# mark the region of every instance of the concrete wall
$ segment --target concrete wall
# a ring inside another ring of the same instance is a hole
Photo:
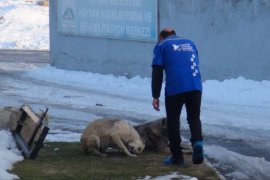
[[[215,79],[220,80],[234,78],[241,76],[251,79],[258,80],[270,80],[270,60],[269,56],[270,50],[270,0],[163,0],[159,0],[160,29],[169,26],[174,28],[179,36],[190,38],[197,44],[199,51],[203,79]],[[134,76],[136,75],[147,76],[151,76],[151,68],[152,54],[154,43],[118,40],[84,37],[66,36],[58,34],[57,24],[56,1],[50,0],[50,40],[51,64],[59,68],[77,70],[82,70],[107,74]]]
[[[50,3],[50,57],[52,65],[58,68],[73,70],[81,70],[107,74],[124,75],[131,77],[137,75],[146,76],[150,76],[151,67],[153,43],[124,40],[107,39],[76,36],[72,36],[62,35],[58,33],[57,16],[56,10],[57,10],[57,2],[53,0]]]

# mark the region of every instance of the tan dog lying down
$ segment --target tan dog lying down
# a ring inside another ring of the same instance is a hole
[[[21,112],[20,108],[14,107],[3,107],[1,108],[0,109],[0,129],[3,129],[13,131],[16,129],[17,123],[17,122],[21,116],[22,112]],[[36,124],[27,116],[25,121],[25,125],[22,129],[21,133],[24,138],[26,141],[27,142],[29,141],[36,126]],[[45,118],[44,120],[45,122],[43,123],[48,123],[48,119]],[[36,116],[41,116],[41,114],[39,115]],[[40,134],[40,131],[37,133]],[[36,138],[35,140],[37,140]]]
[[[148,122],[144,124],[142,124],[135,126],[135,128],[138,132],[142,138],[145,143],[145,149],[148,150],[159,152],[166,153],[170,152],[168,145],[167,126],[167,122],[166,118],[162,118],[157,120]]]
[[[104,156],[106,155],[105,152],[107,148],[114,148],[119,149],[125,153],[126,155],[136,157],[136,155],[142,152],[145,146],[140,136],[136,130],[130,125],[126,122],[121,120],[115,119],[100,119],[94,121],[89,124],[83,133],[81,137],[81,146],[83,151],[87,153],[92,152],[97,155]]]

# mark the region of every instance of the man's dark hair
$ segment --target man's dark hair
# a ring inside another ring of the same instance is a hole
[[[165,29],[160,32],[160,37],[162,37],[164,39],[168,37],[169,36],[176,35],[175,31],[172,29]]]

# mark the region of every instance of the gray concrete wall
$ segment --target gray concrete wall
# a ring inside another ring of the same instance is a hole
[[[108,39],[77,36],[72,36],[62,35],[58,33],[57,12],[56,14],[57,6],[57,2],[52,0],[50,3],[50,54],[51,64],[56,67],[65,69],[89,71],[97,73],[123,75],[130,77],[138,75],[145,76],[149,76],[151,69],[152,54],[154,43],[125,40]]]
[[[179,36],[190,38],[197,44],[199,51],[203,79],[215,79],[220,80],[234,78],[241,76],[251,79],[258,80],[270,80],[270,60],[269,56],[270,50],[270,0],[164,0],[159,0],[160,29],[169,26],[174,28]],[[107,74],[134,76],[136,75],[147,76],[151,76],[151,67],[153,43],[130,41],[83,37],[68,36],[59,34],[57,28],[57,12],[56,1],[50,0],[50,40],[51,64],[59,68],[77,70],[82,70]]]

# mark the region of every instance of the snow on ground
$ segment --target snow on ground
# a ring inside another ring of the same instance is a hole
[[[49,50],[49,23],[48,25],[49,18],[48,13],[49,15],[48,7],[37,6],[35,1],[30,1],[28,2],[24,0],[0,0],[0,45],[0,49],[24,49]]]
[[[101,108],[105,112],[115,112],[119,114],[123,112],[131,117],[139,119],[143,117],[150,120],[164,116],[165,112],[163,94],[161,98],[161,112],[156,112],[151,108],[150,79],[146,78],[136,77],[129,79],[125,77],[116,77],[112,75],[104,75],[87,72],[69,71],[56,69],[50,66],[40,67],[30,63],[16,63],[0,62],[0,72],[22,72],[20,78],[26,78],[26,82],[11,77],[3,82],[6,87],[0,90],[3,96],[0,100],[0,105],[17,105],[30,99],[32,104],[39,104],[44,101],[55,106],[49,110],[54,120],[51,124],[51,133],[47,137],[47,141],[78,141],[82,130],[90,120],[100,118],[98,114],[93,113]],[[234,79],[230,79],[223,81],[209,80],[203,83],[204,88],[201,119],[202,119],[204,135],[208,138],[206,142],[214,139],[214,143],[227,144],[226,148],[215,145],[206,145],[205,151],[207,156],[215,162],[215,166],[222,170],[228,179],[270,179],[268,172],[270,168],[269,159],[270,144],[269,140],[270,122],[270,81],[255,81],[241,77]],[[48,7],[37,6],[35,2],[28,2],[24,0],[0,0],[0,49],[24,49],[49,50]],[[0,135],[0,179],[7,180],[17,178],[6,171],[17,161],[21,161],[22,157],[16,148],[9,132],[1,130]],[[182,176],[177,173],[173,173],[158,179],[167,179]],[[188,130],[187,122],[182,120],[182,129]],[[71,109],[62,110],[60,104]],[[250,148],[252,152],[241,148],[241,146]],[[185,119],[184,110],[181,118]],[[79,113],[73,109],[81,109]],[[91,110],[91,112],[83,111],[84,109]],[[103,105],[96,108],[96,104]],[[69,117],[63,118],[68,113]],[[152,177],[145,177],[146,180]],[[31,88],[31,92],[27,91]]]
[[[15,94],[26,99],[36,100],[36,103],[45,102],[52,102],[56,104],[70,106],[76,108],[92,108],[88,105],[102,104],[104,109],[109,108],[116,110],[127,112],[138,113],[155,117],[159,117],[164,116],[165,112],[164,103],[164,96],[161,97],[161,111],[157,112],[152,109],[151,104],[150,78],[146,78],[136,77],[129,79],[125,77],[119,77],[88,72],[70,71],[58,69],[50,66],[38,67],[31,65],[22,64],[21,70],[25,69],[24,73],[19,76],[24,79],[29,79],[33,82],[37,82],[47,85],[45,86],[19,82],[15,79],[5,82],[7,86],[12,88],[3,90],[3,94]],[[270,128],[269,118],[269,112],[264,110],[269,109],[270,96],[268,92],[270,92],[270,81],[263,81],[259,82],[239,77],[240,78],[222,81],[215,81],[211,80],[203,83],[204,89],[202,107],[202,121],[205,135],[212,135],[221,139],[226,138],[232,140],[246,140],[257,143],[261,141],[260,136],[255,136],[246,132],[241,132],[241,129],[245,128],[262,131],[263,130],[269,132]],[[262,158],[241,155],[232,151],[218,146],[206,146],[205,153],[211,158],[215,159],[216,162],[215,166],[221,168],[236,169],[226,175],[229,177],[238,177],[235,179],[244,179],[259,172],[260,177],[266,177],[270,168],[269,162]],[[72,123],[67,119],[62,122],[65,125],[56,124],[52,124],[52,133],[48,135],[47,141],[79,141],[81,131],[89,121],[100,117],[93,114],[89,116],[89,113],[80,113],[78,118],[78,113],[67,110]],[[50,113],[54,116],[65,117],[66,111],[51,108]],[[0,70],[9,71],[13,71],[9,63],[5,64],[3,63]],[[186,122],[182,120],[185,130],[188,126]],[[266,117],[261,117],[259,122],[255,117],[259,117],[259,114]],[[16,66],[15,69],[17,72],[21,68]],[[83,119],[82,123],[76,120],[76,119]],[[68,123],[71,131],[67,131]],[[231,133],[233,128],[235,128],[235,132]],[[135,92],[130,94],[130,89]],[[185,113],[181,116],[185,117]],[[31,86],[31,91],[28,90]],[[218,128],[220,124],[221,128]]]
[[[10,132],[2,130],[0,130],[0,138],[1,136],[0,143],[0,158],[1,156],[0,163],[0,179],[2,180],[17,179],[18,177],[18,176],[8,173],[7,170],[11,170],[13,165],[13,163],[23,160],[23,158],[21,154],[18,150],[15,143],[13,138]]]
[[[250,179],[250,177],[259,175],[260,179],[269,179],[269,175],[270,163],[263,158],[253,157],[240,155],[240,154],[233,152],[219,146],[207,146],[206,150],[208,154],[211,154],[211,157],[215,159],[217,162],[213,165],[236,170],[229,174],[227,174],[227,177],[234,179]],[[222,161],[222,166],[221,164]],[[256,166],[253,165],[255,164]]]
[[[151,176],[148,176],[141,179],[140,177],[138,180],[165,180],[174,179],[189,180],[199,180],[195,177],[192,177],[184,175],[182,175],[176,172],[174,172],[172,173],[164,176],[160,176],[152,178]]]

